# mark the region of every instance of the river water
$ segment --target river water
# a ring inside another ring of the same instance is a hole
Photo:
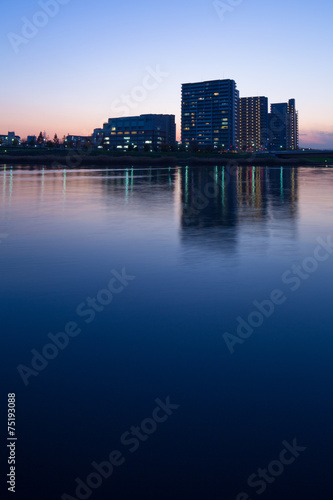
[[[332,460],[332,381],[333,171],[329,168],[190,167],[53,170],[46,168],[1,166],[0,171],[0,222],[2,394],[16,393],[17,457],[17,499],[96,499],[201,500],[262,498],[283,500],[331,498],[330,480]]]

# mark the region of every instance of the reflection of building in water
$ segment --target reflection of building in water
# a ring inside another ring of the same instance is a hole
[[[297,213],[297,168],[284,168],[278,169],[251,167],[216,167],[214,168],[190,169],[186,168],[181,170],[181,221],[182,239],[188,242],[199,242],[201,235],[202,243],[207,242],[207,238],[224,248],[228,245],[230,249],[235,246],[239,232],[256,231],[256,227],[261,225],[263,230],[269,230],[273,227],[277,227],[274,220],[282,221],[284,234],[294,236],[296,228],[295,220]]]
[[[258,219],[262,220],[266,215],[267,206],[266,205],[267,183],[265,177],[267,170],[261,168],[251,167],[246,168],[239,168],[236,176],[237,190],[237,196],[239,211],[239,218],[241,219],[245,214],[245,218]]]
[[[136,207],[143,206],[151,211],[153,206],[156,212],[163,210],[168,221],[173,213],[179,218],[182,238],[191,243],[197,242],[201,245],[209,241],[219,248],[234,248],[241,231],[256,231],[260,224],[262,230],[285,234],[288,239],[295,234],[298,198],[298,170],[293,168],[224,167],[190,168],[134,168],[93,170],[89,169],[74,170],[26,169],[24,177],[15,169],[4,167],[0,175],[0,187],[3,204],[11,203],[12,199],[24,203],[32,194],[40,202],[46,201],[48,196],[61,192],[64,202],[75,198],[76,201],[90,199],[93,192],[98,197],[100,192],[108,195],[103,197],[107,204],[120,204],[135,203]],[[29,181],[29,193],[25,190]]]
[[[281,168],[279,169],[268,169],[268,211],[270,219],[270,228],[272,236],[289,239],[295,237],[297,226],[298,202],[298,174],[299,172],[297,168]]]
[[[272,168],[268,170],[269,191],[271,202],[276,205],[286,205],[290,212],[296,214],[298,197],[298,168],[282,168]]]
[[[182,226],[192,226],[208,227],[217,225],[222,226],[232,226],[236,224],[237,214],[237,197],[236,184],[231,181],[233,173],[232,168],[216,167],[213,169],[198,169],[185,167],[181,172],[182,220]]]
[[[239,213],[244,211],[245,219],[249,217],[258,219],[267,218],[268,209],[279,212],[281,216],[296,216],[297,206],[297,177],[298,171],[294,168],[267,168],[249,167],[247,168],[238,168],[239,172],[237,178],[237,193],[239,209]],[[250,213],[248,208],[252,208]]]
[[[125,198],[126,201],[133,197],[142,201],[151,202],[152,198],[158,198],[165,193],[173,203],[174,192],[177,174],[175,168],[155,168],[141,169],[131,168],[110,170],[99,172],[101,183],[108,194],[121,198]],[[169,197],[168,193],[171,193]]]
[[[44,167],[7,167],[5,164],[0,172],[0,195],[2,204],[9,204],[13,196],[15,203],[21,203],[32,198],[41,202],[46,201],[49,196],[55,196],[60,192],[64,201],[74,199],[78,202],[90,199],[93,192],[97,197],[106,192],[109,196],[102,198],[109,202],[116,198],[121,203],[128,203],[133,197],[148,202],[155,198],[157,207],[158,200],[167,201],[173,210],[174,204],[174,195],[176,179],[176,168],[148,168],[136,169],[132,168],[116,169],[93,169],[89,168],[77,170],[65,169],[55,169]]]
[[[235,249],[237,232],[234,230],[237,223],[237,192],[236,183],[231,180],[235,171],[230,167],[217,167],[213,168],[186,168],[181,170],[181,188],[180,192],[181,200],[181,219],[180,223],[182,241],[188,244],[213,249],[217,248],[229,251]]]

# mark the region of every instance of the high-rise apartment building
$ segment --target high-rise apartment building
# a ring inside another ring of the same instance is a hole
[[[181,126],[182,138],[182,143],[187,146],[196,144],[199,148],[207,146],[222,150],[233,150],[238,148],[239,136],[239,128],[238,124],[239,114],[239,93],[234,80],[215,80],[193,83],[187,83],[182,85],[182,122]]]
[[[261,96],[259,97],[246,97],[240,98],[239,111],[239,149],[243,151],[262,151],[268,148],[268,136],[267,132],[268,124],[268,98]]]
[[[291,99],[286,103],[279,103],[271,104],[271,112],[268,116],[269,142],[269,150],[294,150],[298,149],[299,145],[298,120],[298,114],[296,110],[295,99]]]
[[[299,149],[299,141],[298,118],[298,113],[296,107],[295,99],[290,99],[288,103],[288,115],[287,132],[287,136],[288,140],[287,149],[295,150]]]

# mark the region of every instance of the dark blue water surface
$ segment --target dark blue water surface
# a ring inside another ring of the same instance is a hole
[[[332,444],[333,318],[332,288],[333,266],[333,171],[329,168],[248,168],[206,167],[55,170],[30,167],[13,168],[0,166],[1,362],[3,451],[6,447],[6,394],[16,393],[17,434],[16,459],[16,499],[23,500],[83,499],[176,500],[331,499]],[[12,498],[5,484],[9,466],[4,455],[1,498]],[[299,450],[288,451],[295,439]]]

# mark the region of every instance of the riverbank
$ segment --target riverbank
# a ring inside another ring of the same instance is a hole
[[[11,151],[0,152],[0,164],[21,165],[43,165],[50,168],[77,168],[85,166],[94,166],[98,167],[136,165],[151,165],[155,166],[178,165],[201,166],[205,165],[246,166],[333,166],[333,154],[321,153],[298,152],[282,153],[277,156],[269,154],[210,154],[200,153],[194,154],[178,152],[172,153],[122,153],[91,151],[91,152],[69,150],[51,151],[44,151],[28,150],[23,152],[16,149]]]

